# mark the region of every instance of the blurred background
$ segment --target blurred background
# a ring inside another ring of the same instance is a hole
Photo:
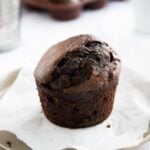
[[[36,8],[34,4],[29,6],[30,1],[37,1],[42,6],[45,2],[41,0],[0,0],[0,65],[1,73],[15,68],[23,65],[27,62],[35,65],[44,52],[52,45],[57,42],[65,39],[75,35],[82,34],[86,33],[93,34],[106,41],[113,47],[116,49],[121,56],[124,65],[138,71],[143,75],[150,80],[148,73],[148,67],[150,63],[149,57],[150,41],[150,8],[150,0],[110,0],[112,1],[104,0],[99,1],[108,1],[98,9],[84,9],[77,18],[71,20],[61,21],[54,18],[51,14],[49,10]],[[59,3],[55,3],[56,7],[60,4]],[[72,0],[77,1],[79,0]]]
[[[75,35],[82,34],[93,34],[106,41],[113,47],[114,47],[121,57],[123,66],[131,69],[139,74],[146,82],[150,83],[150,36],[150,0],[101,0],[101,5],[95,9],[85,9],[86,5],[82,6],[80,12],[77,16],[72,19],[62,20],[55,18],[55,9],[59,9],[60,4],[57,0],[0,0],[0,72],[1,74],[24,66],[28,64],[35,66],[41,57],[49,47],[58,42],[65,39]],[[80,2],[77,0],[72,0],[74,5],[76,5]],[[58,2],[51,2],[53,6],[46,5],[49,1],[56,1]],[[68,14],[72,13],[74,6],[71,10]],[[64,6],[68,2],[63,2]],[[150,149],[147,145],[146,150]],[[85,1],[87,0],[80,0]]]

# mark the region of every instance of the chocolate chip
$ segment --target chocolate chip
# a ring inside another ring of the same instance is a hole
[[[114,60],[114,58],[112,52],[110,52],[110,62],[113,62]]]

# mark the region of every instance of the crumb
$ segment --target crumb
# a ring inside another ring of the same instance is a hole
[[[107,128],[110,128],[111,127],[110,123],[108,126],[107,124]]]
[[[12,147],[12,143],[10,141],[6,141],[7,146],[10,148]]]

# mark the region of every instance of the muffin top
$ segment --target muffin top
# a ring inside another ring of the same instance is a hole
[[[92,35],[80,35],[68,39],[57,44],[51,47],[45,54],[41,59],[35,71],[34,75],[37,82],[48,87],[52,90],[56,91],[77,92],[90,90],[105,85],[112,86],[117,84],[120,71],[120,58],[112,48],[106,43],[100,40]]]

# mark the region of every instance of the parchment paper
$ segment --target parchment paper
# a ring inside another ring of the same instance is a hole
[[[46,119],[42,112],[37,91],[36,89],[35,82],[33,76],[33,68],[27,65],[26,68],[22,69],[19,74],[15,82],[6,94],[5,94],[0,102],[0,130],[7,130],[17,135],[17,137],[26,143],[34,150],[59,150],[64,148],[71,147],[75,148],[79,150],[110,150],[123,148],[133,146],[138,144],[145,139],[144,135],[148,130],[149,127],[150,115],[143,109],[144,107],[136,105],[141,101],[148,101],[148,97],[141,89],[141,83],[145,83],[144,79],[140,78],[136,79],[136,75],[134,76],[134,80],[130,80],[133,74],[129,69],[123,67],[118,88],[115,100],[113,111],[109,118],[101,124],[97,125],[93,127],[82,129],[69,129],[60,127],[53,124]],[[107,128],[107,125],[110,125],[110,128]],[[134,82],[135,83],[139,83],[138,87]]]

